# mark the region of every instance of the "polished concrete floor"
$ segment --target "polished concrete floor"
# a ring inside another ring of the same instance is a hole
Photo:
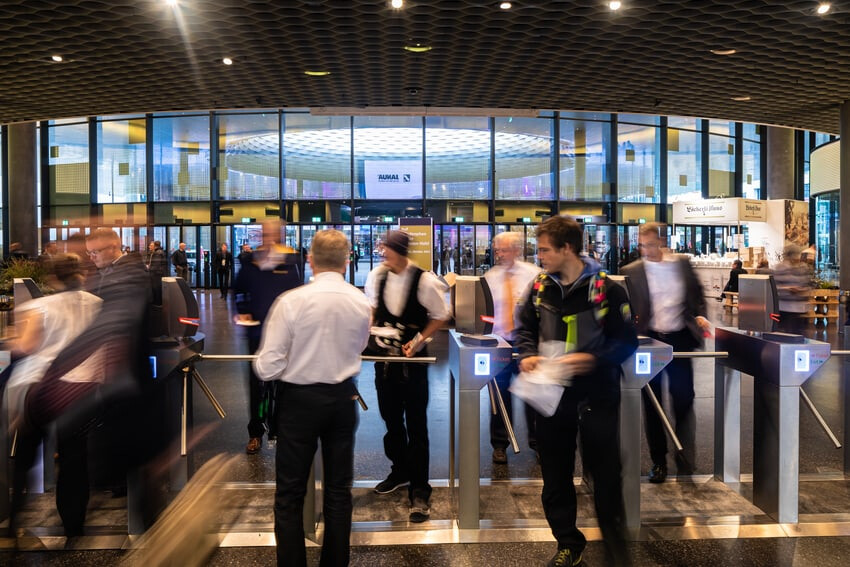
[[[631,549],[638,565],[840,565],[850,548],[850,484],[843,473],[843,450],[835,449],[811,413],[800,409],[800,524],[778,524],[752,504],[752,402],[752,378],[742,379],[742,483],[728,486],[713,479],[714,364],[711,359],[696,359],[697,433],[695,476],[658,485],[642,482],[642,526]],[[353,564],[372,565],[514,565],[545,562],[555,549],[540,506],[540,469],[528,447],[522,419],[515,419],[521,453],[509,455],[508,465],[492,465],[487,429],[489,403],[483,391],[481,402],[481,531],[459,530],[453,522],[452,496],[449,489],[449,380],[446,366],[447,334],[442,332],[431,349],[440,361],[431,367],[429,419],[433,486],[432,520],[424,525],[409,525],[405,497],[401,492],[379,497],[369,489],[390,470],[382,449],[383,424],[377,411],[372,364],[364,363],[358,385],[370,410],[361,413],[355,461]],[[227,416],[221,420],[199,391],[195,396],[196,429],[206,433],[196,440],[194,459],[196,467],[219,453],[238,455],[222,486],[228,497],[221,499],[218,517],[219,546],[208,561],[212,565],[266,564],[273,560],[272,509],[274,448],[265,443],[259,455],[245,455],[247,399],[246,362],[201,361],[197,368],[225,409]],[[0,539],[0,560],[8,559],[17,564],[113,564],[132,543],[126,536],[125,499],[105,492],[94,494],[87,525],[88,536],[69,542],[62,537],[51,494],[33,495],[17,538]],[[197,292],[208,354],[241,354],[247,350],[238,328],[231,324],[232,307],[214,292]],[[804,387],[840,440],[844,438],[841,358],[833,357]],[[590,493],[578,478],[579,522],[591,541],[586,557],[588,565],[603,565]],[[838,326],[810,326],[809,335],[843,349]],[[712,301],[710,317],[717,326],[735,326],[735,316]],[[644,475],[650,463],[645,446],[641,449]],[[310,541],[310,557],[317,558],[318,549]],[[714,350],[711,340],[705,350]]]

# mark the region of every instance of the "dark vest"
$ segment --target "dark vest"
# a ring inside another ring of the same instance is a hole
[[[387,309],[384,299],[384,293],[386,285],[387,273],[385,272],[379,283],[378,294],[378,303],[375,314],[375,326],[391,326],[400,330],[402,336],[400,341],[386,341],[399,349],[425,328],[429,320],[427,309],[418,302],[417,295],[419,284],[424,271],[417,266],[412,266],[414,273],[411,280],[408,292],[408,296],[401,315],[397,317]],[[417,354],[425,357],[425,348]]]

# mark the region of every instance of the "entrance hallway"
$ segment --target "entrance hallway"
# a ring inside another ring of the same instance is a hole
[[[752,505],[752,420],[752,380],[743,379],[742,483],[728,486],[713,480],[713,361],[706,359],[695,360],[698,417],[695,477],[669,480],[660,486],[642,482],[642,528],[631,548],[636,565],[845,565],[850,548],[850,486],[843,473],[843,452],[834,449],[809,412],[801,410],[800,481],[800,524],[778,524]],[[371,364],[364,364],[358,386],[370,409],[362,414],[356,445],[352,565],[535,565],[544,563],[556,549],[540,508],[540,472],[532,451],[527,449],[523,420],[515,419],[521,454],[509,453],[509,465],[492,465],[487,435],[481,440],[481,531],[455,529],[448,483],[448,386],[446,333],[441,333],[432,350],[440,362],[431,368],[430,433],[434,491],[431,521],[417,526],[408,523],[405,493],[377,496],[370,490],[390,470],[382,448],[383,425],[377,411]],[[221,452],[238,455],[237,463],[224,485],[218,528],[220,543],[209,565],[267,565],[273,562],[272,506],[274,449],[265,444],[258,455],[245,455],[247,394],[246,363],[203,361],[197,367],[226,410],[227,418],[221,421],[203,396],[195,394],[196,429],[212,423],[214,431],[198,441],[195,467]],[[126,531],[125,499],[102,491],[93,497],[85,536],[69,543],[63,536],[51,493],[32,497],[17,538],[0,539],[0,561],[17,565],[113,565],[131,544]],[[246,346],[231,322],[232,308],[214,292],[197,291],[208,354],[244,354]],[[840,439],[842,435],[841,359],[832,359],[806,385],[807,392]],[[578,463],[579,523],[590,541],[585,557],[587,565],[604,565],[590,497]],[[810,327],[810,335],[840,348],[839,327]],[[716,325],[734,325],[734,314],[725,313],[720,304],[712,301],[710,318]],[[308,559],[316,565],[319,548],[308,543]],[[651,463],[642,443],[642,470],[645,475]],[[482,431],[486,431],[487,415],[482,411]]]

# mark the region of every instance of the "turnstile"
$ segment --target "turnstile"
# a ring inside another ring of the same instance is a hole
[[[715,477],[725,482],[740,482],[740,432],[741,428],[740,379],[728,370],[750,374],[754,379],[753,421],[753,503],[780,523],[798,523],[800,386],[820,368],[830,356],[830,344],[799,337],[802,342],[787,342],[797,336],[774,333],[758,334],[737,329],[717,327],[716,332],[716,350],[728,352],[728,358],[715,358]]]
[[[621,382],[621,399],[619,419],[620,449],[622,472],[622,487],[626,529],[633,533],[640,528],[641,442],[642,405],[641,394],[642,388],[668,365],[673,357],[673,350],[671,345],[646,337],[640,337],[640,343],[635,353],[622,364],[623,376]]]
[[[450,421],[449,482],[453,509],[457,505],[458,528],[476,529],[480,527],[479,493],[480,483],[480,390],[501,370],[512,361],[512,347],[501,337],[490,336],[498,342],[495,346],[473,346],[463,343],[461,339],[462,334],[450,329],[449,334],[450,406],[449,417]]]

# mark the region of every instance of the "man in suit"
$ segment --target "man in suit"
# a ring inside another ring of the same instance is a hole
[[[230,276],[232,271],[233,259],[233,255],[229,251],[226,243],[222,243],[219,250],[216,254],[214,260],[214,264],[217,272],[221,295],[220,298],[227,298],[228,290],[230,283]]]
[[[639,333],[672,345],[675,352],[689,352],[702,347],[704,335],[710,330],[710,324],[706,317],[706,303],[701,285],[687,257],[671,253],[666,247],[666,227],[658,223],[648,223],[641,226],[639,233],[639,250],[642,257],[624,267],[621,272],[628,277],[627,284],[636,325]],[[662,375],[667,374],[669,392],[672,399],[676,433],[684,448],[684,455],[676,455],[678,475],[692,475],[695,450],[695,429],[693,371],[691,360],[687,358],[676,358],[648,384],[658,400],[662,401]],[[646,433],[653,465],[649,473],[649,482],[654,483],[665,482],[667,475],[667,441],[662,422],[645,392],[644,401]]]

